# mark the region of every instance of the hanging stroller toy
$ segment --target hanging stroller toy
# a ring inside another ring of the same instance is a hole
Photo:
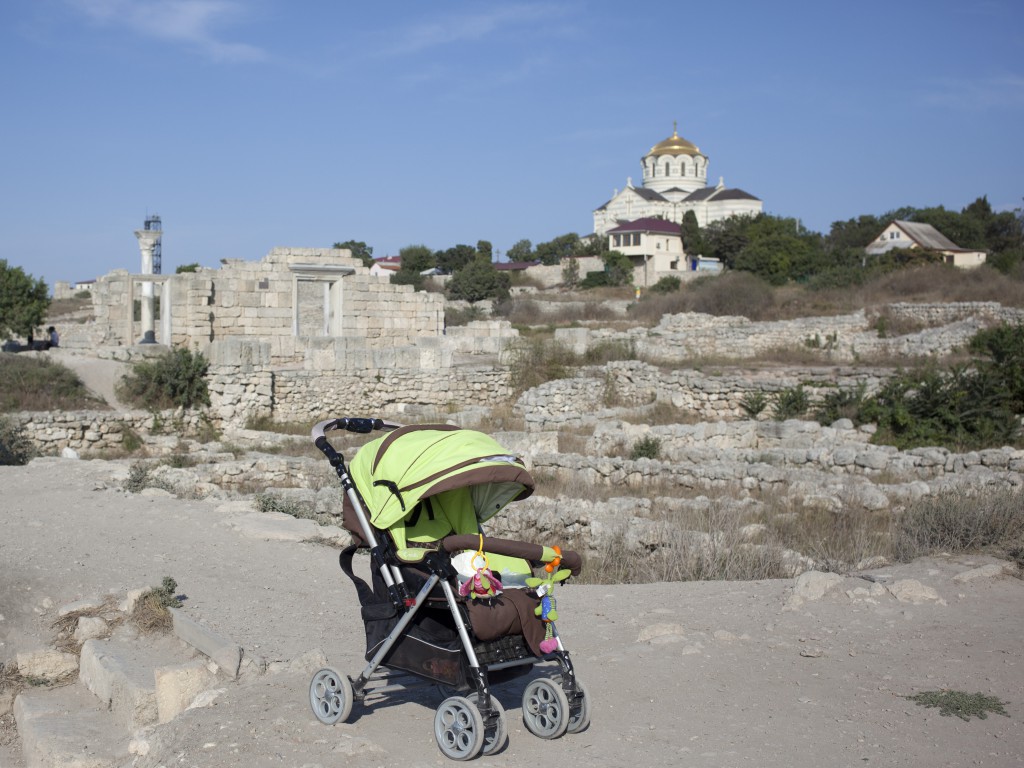
[[[485,434],[448,425],[399,426],[378,419],[342,418],[319,422],[312,430],[313,441],[335,469],[344,491],[344,525],[355,541],[339,555],[340,567],[355,584],[366,634],[366,668],[354,679],[327,668],[317,671],[310,684],[310,702],[317,719],[328,725],[348,720],[355,703],[367,704],[367,698],[438,683],[456,694],[444,699],[434,715],[434,734],[441,752],[454,761],[497,753],[505,745],[507,730],[504,708],[490,690],[491,677],[524,675],[536,666],[558,664],[554,675],[536,677],[526,685],[522,700],[523,721],[529,731],[545,740],[584,730],[590,722],[590,701],[556,629],[557,614],[550,592],[554,584],[579,573],[582,561],[574,551],[485,536],[480,526],[512,502],[531,496],[535,484],[522,462]],[[362,433],[385,429],[389,433],[361,447],[348,466],[324,434],[334,429]],[[354,573],[353,556],[358,547],[370,548],[372,586]],[[533,568],[549,564],[545,579],[535,579]]]

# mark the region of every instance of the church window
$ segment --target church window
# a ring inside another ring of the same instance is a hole
[[[665,170],[665,175],[666,177],[670,175],[669,169],[670,167],[668,162],[666,162],[664,170]]]

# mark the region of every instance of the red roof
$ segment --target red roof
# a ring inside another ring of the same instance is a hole
[[[626,222],[610,230],[609,233],[641,232],[652,233],[661,233],[677,235],[681,235],[680,226],[677,224],[663,219],[653,218],[643,218],[630,222]]]

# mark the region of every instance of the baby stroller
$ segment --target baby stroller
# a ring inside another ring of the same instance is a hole
[[[366,666],[355,679],[326,667],[312,677],[309,696],[316,718],[327,725],[348,720],[355,703],[365,704],[368,696],[409,690],[418,686],[438,686],[448,695],[435,712],[434,734],[442,754],[457,761],[497,752],[505,745],[507,730],[503,707],[491,691],[491,682],[528,673],[535,665],[547,665],[552,675],[536,677],[526,685],[522,700],[523,723],[534,734],[547,740],[584,730],[590,721],[590,701],[557,632],[552,591],[555,581],[578,574],[582,563],[575,551],[483,536],[481,525],[510,503],[531,495],[535,484],[522,462],[485,434],[448,425],[399,426],[378,419],[344,418],[320,422],[311,430],[314,443],[335,468],[344,492],[343,524],[355,540],[339,557],[341,568],[356,586],[366,633]],[[358,449],[349,466],[325,436],[332,429],[366,434],[378,430],[388,432]],[[359,547],[370,548],[372,586],[354,573],[353,556]],[[534,577],[534,566],[548,577]]]

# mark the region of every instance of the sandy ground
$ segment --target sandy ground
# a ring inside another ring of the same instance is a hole
[[[474,761],[479,766],[624,766],[632,764],[809,768],[825,766],[1024,766],[1024,672],[1021,640],[1024,581],[1006,576],[958,582],[953,577],[993,561],[983,557],[939,557],[869,572],[881,584],[912,578],[935,590],[938,598],[915,604],[868,592],[873,582],[854,576],[821,598],[789,610],[793,580],[609,586],[566,585],[559,593],[560,630],[593,701],[592,725],[582,733],[547,742],[528,734],[521,722],[520,698],[524,678],[496,688],[508,715],[509,744],[501,753]],[[339,671],[354,675],[360,670],[363,639],[354,590],[337,567],[337,551],[322,544],[248,539],[226,524],[232,514],[206,502],[127,495],[116,489],[126,464],[42,458],[25,467],[0,467],[0,661],[50,640],[57,607],[82,598],[158,584],[166,574],[177,579],[190,615],[268,661],[290,660],[318,648]],[[433,709],[442,699],[432,688],[357,710],[352,722],[331,727],[316,722],[308,703],[309,672],[285,672],[228,684],[213,706],[189,711],[150,735],[151,753],[137,759],[137,766],[432,766],[447,763],[432,741]],[[905,695],[946,688],[997,696],[1010,714],[966,721],[914,704]],[[0,748],[0,766],[22,766],[17,743]]]

